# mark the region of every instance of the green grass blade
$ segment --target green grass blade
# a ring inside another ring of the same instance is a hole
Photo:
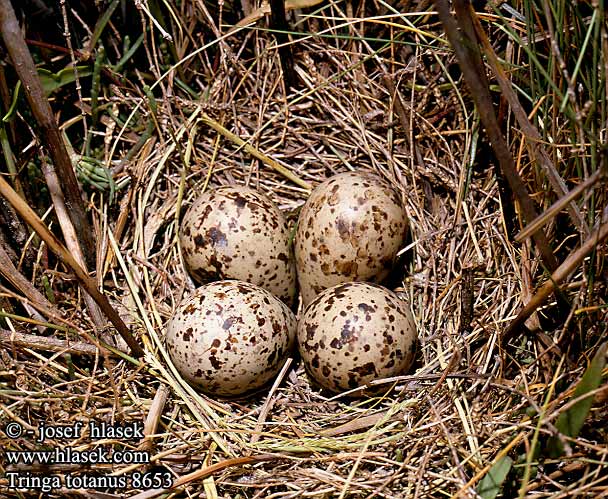
[[[502,485],[508,474],[511,469],[513,461],[510,457],[504,456],[493,465],[481,481],[477,487],[477,492],[482,499],[494,499],[498,494],[501,491]]]
[[[555,426],[560,433],[569,437],[576,437],[581,430],[591,408],[593,401],[591,396],[583,397],[598,388],[601,383],[602,377],[602,371],[606,364],[606,351],[608,346],[608,342],[604,342],[599,348],[576,388],[573,395],[573,399],[584,397],[558,416],[558,418]],[[548,449],[550,457],[559,457],[564,451],[562,443],[559,438],[554,436],[549,439],[548,444]]]
[[[581,67],[582,62],[585,55],[586,49],[595,26],[595,22],[597,15],[598,10],[594,10],[594,12],[591,21],[590,21],[588,30],[583,42],[578,59],[576,63],[574,71],[571,78],[572,84],[574,86]],[[563,112],[567,103],[566,97],[565,96],[560,107],[560,112]]]
[[[106,11],[99,19],[94,29],[89,45],[89,51],[93,51],[106,26],[118,5],[120,0],[114,0],[110,5]]]
[[[73,67],[68,67],[61,70],[56,73],[52,73],[51,71],[41,68],[38,69],[38,74],[42,85],[46,95],[49,96],[50,94],[63,86],[73,83],[76,79],[76,75]],[[92,68],[85,66],[77,66],[78,76],[82,78],[92,75]]]

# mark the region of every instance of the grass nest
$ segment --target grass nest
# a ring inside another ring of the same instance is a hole
[[[25,477],[63,477],[44,497],[173,497],[244,498],[599,497],[608,492],[605,368],[588,394],[575,392],[607,332],[606,245],[599,244],[568,276],[558,293],[534,311],[524,329],[506,339],[504,329],[549,277],[530,238],[518,243],[514,236],[525,225],[487,138],[453,52],[430,5],[329,2],[291,11],[290,45],[295,62],[296,87],[286,91],[277,40],[253,5],[248,7],[256,22],[237,29],[226,26],[240,19],[246,6],[185,1],[131,11],[145,35],[122,75],[108,64],[102,72],[97,112],[92,110],[86,81],[73,108],[74,87],[66,84],[50,99],[75,150],[84,151],[88,140],[101,181],[80,170],[97,244],[95,263],[97,283],[146,350],[144,358],[134,360],[109,328],[100,328],[69,272],[35,237],[19,250],[34,255],[19,268],[52,303],[55,315],[39,320],[24,295],[4,282],[2,289],[4,317],[0,358],[1,485],[6,497],[42,496],[43,490],[13,481]],[[180,217],[200,192],[217,185],[244,184],[266,193],[294,223],[311,187],[336,173],[351,170],[375,171],[403,193],[411,232],[390,284],[410,302],[419,333],[418,360],[409,374],[375,382],[373,393],[324,394],[312,386],[297,357],[290,361],[270,388],[245,399],[215,400],[196,392],[181,379],[165,351],[163,333],[179,302],[196,288],[183,267],[177,235]],[[507,10],[478,10],[478,15],[504,65],[552,161],[571,189],[600,170],[599,144],[605,139],[605,120],[596,127],[570,118],[556,95],[541,95],[550,78],[563,83],[557,71],[533,81],[539,71],[523,46],[526,36],[535,35],[535,53],[544,65],[556,58],[549,41],[562,33],[543,31],[527,8],[547,14],[533,3],[514,1]],[[521,176],[542,212],[560,198],[548,185],[499,89],[491,87],[500,122]],[[125,453],[134,463],[8,462],[8,452],[68,449],[82,452]],[[575,227],[564,210],[544,227],[560,261],[567,259],[590,234]],[[606,189],[601,180],[576,201],[589,231],[605,221]],[[119,59],[125,44],[117,26],[130,16],[117,10],[104,31],[107,59]],[[140,426],[146,438],[93,438],[90,425]],[[580,399],[592,402],[576,435],[558,432],[560,416],[580,407]],[[579,87],[569,105],[583,111],[593,85],[583,61]],[[78,421],[85,430],[73,438],[51,433],[38,442],[39,425],[73,427]],[[583,29],[597,7],[578,5]],[[30,203],[42,214],[51,206],[44,195]],[[35,186],[37,158],[26,157],[34,172],[24,185]],[[14,437],[7,429],[16,422],[25,433]],[[83,6],[73,1],[69,17],[75,16]],[[578,55],[562,53],[567,67]],[[52,64],[69,64],[68,53]],[[596,72],[605,91],[607,75]],[[552,457],[556,437],[562,450]],[[596,105],[606,111],[605,95]]]

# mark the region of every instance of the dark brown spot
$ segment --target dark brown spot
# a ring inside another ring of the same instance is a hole
[[[369,375],[373,374],[377,376],[377,373],[374,362],[369,362],[361,366],[351,369],[350,372],[355,373],[360,377],[368,376]]]
[[[197,307],[193,304],[189,304],[184,308],[183,313],[185,315],[190,315],[194,313],[197,309]]]
[[[267,366],[269,366],[269,367],[273,366],[277,357],[278,351],[276,350],[274,350],[269,356],[267,360]]]
[[[207,204],[204,209],[201,216],[202,219],[206,219],[212,212],[213,211],[213,207],[209,204]]]
[[[308,324],[306,326],[307,340],[312,340],[318,327],[318,325]]]
[[[372,312],[376,309],[375,308],[365,303],[362,303],[358,304],[359,311],[360,310],[367,314]]]
[[[358,266],[356,262],[351,261],[347,262],[342,262],[337,265],[339,272],[343,275],[352,275],[356,274]]]
[[[237,193],[235,197],[234,198],[235,203],[238,209],[239,208],[244,208],[247,203],[247,199],[243,196]]]
[[[218,227],[212,227],[206,231],[207,238],[209,239],[214,246],[223,247],[227,247],[227,239],[224,233],[220,231]]]
[[[192,337],[193,333],[193,329],[194,328],[190,327],[186,329],[183,335],[183,339],[185,342],[189,341]]]
[[[347,319],[341,331],[341,339],[342,343],[349,343],[354,337],[355,329],[354,325],[351,329],[350,325],[351,321]]]
[[[222,363],[218,361],[216,357],[214,356],[210,356],[209,358],[212,365],[214,369],[218,370],[222,367]]]
[[[348,241],[350,237],[350,234],[348,222],[344,221],[344,219],[340,218],[339,217],[336,221],[336,227],[340,236],[341,240]]]

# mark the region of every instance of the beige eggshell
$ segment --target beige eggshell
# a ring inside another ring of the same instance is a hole
[[[358,281],[380,282],[388,276],[398,252],[403,246],[407,231],[407,218],[399,193],[387,182],[375,174],[364,172],[349,172],[336,175],[319,184],[313,191],[300,213],[294,244],[297,271],[303,303],[307,305],[322,290],[343,282]]]
[[[198,288],[193,295],[181,303],[167,326],[166,339],[167,349],[173,363],[185,380],[207,393],[222,396],[238,396],[260,388],[276,376],[295,345],[296,318],[286,305],[268,291],[249,283],[232,280],[213,282]]]
[[[223,186],[206,192],[198,198],[184,216],[179,233],[182,252],[186,268],[192,278],[200,284],[223,279],[235,279],[253,283],[266,289],[289,305],[293,304],[296,291],[296,274],[293,253],[289,240],[290,233],[286,219],[277,207],[264,195],[250,188],[242,186]]]
[[[411,366],[415,356],[417,336],[416,326],[407,303],[391,291],[378,285],[361,282],[351,282],[337,285],[322,292],[312,301],[298,322],[297,336],[299,350],[308,374],[321,386],[337,393],[362,386],[373,380],[404,374]]]

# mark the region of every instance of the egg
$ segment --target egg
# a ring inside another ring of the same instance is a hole
[[[323,291],[311,302],[298,322],[297,333],[298,347],[307,372],[320,386],[334,392],[340,392],[356,388],[377,379],[404,374],[412,365],[415,355],[417,337],[416,326],[408,305],[393,292],[376,284],[361,282],[352,282],[338,285]]]
[[[180,304],[167,326],[166,335],[167,350],[174,365],[184,379],[194,386],[209,394],[227,397],[242,395],[260,388],[276,376],[295,345],[296,319],[291,310],[281,301],[269,292],[253,284],[234,280],[223,280],[201,286],[188,298]]]
[[[223,186],[203,193],[193,204],[183,218],[179,233],[180,244],[186,269],[195,281],[200,284],[225,279],[236,279],[260,285],[291,306],[294,302],[296,290],[296,273],[292,247],[290,243],[290,233],[286,219],[273,202],[264,195],[251,188],[240,186]]]
[[[398,252],[402,248],[407,232],[407,217],[399,193],[387,182],[375,174],[366,172],[347,172],[330,177],[315,188],[306,202],[300,214],[294,243],[296,264],[303,304],[306,305],[322,290],[343,282],[360,281],[382,282],[389,274]]]

